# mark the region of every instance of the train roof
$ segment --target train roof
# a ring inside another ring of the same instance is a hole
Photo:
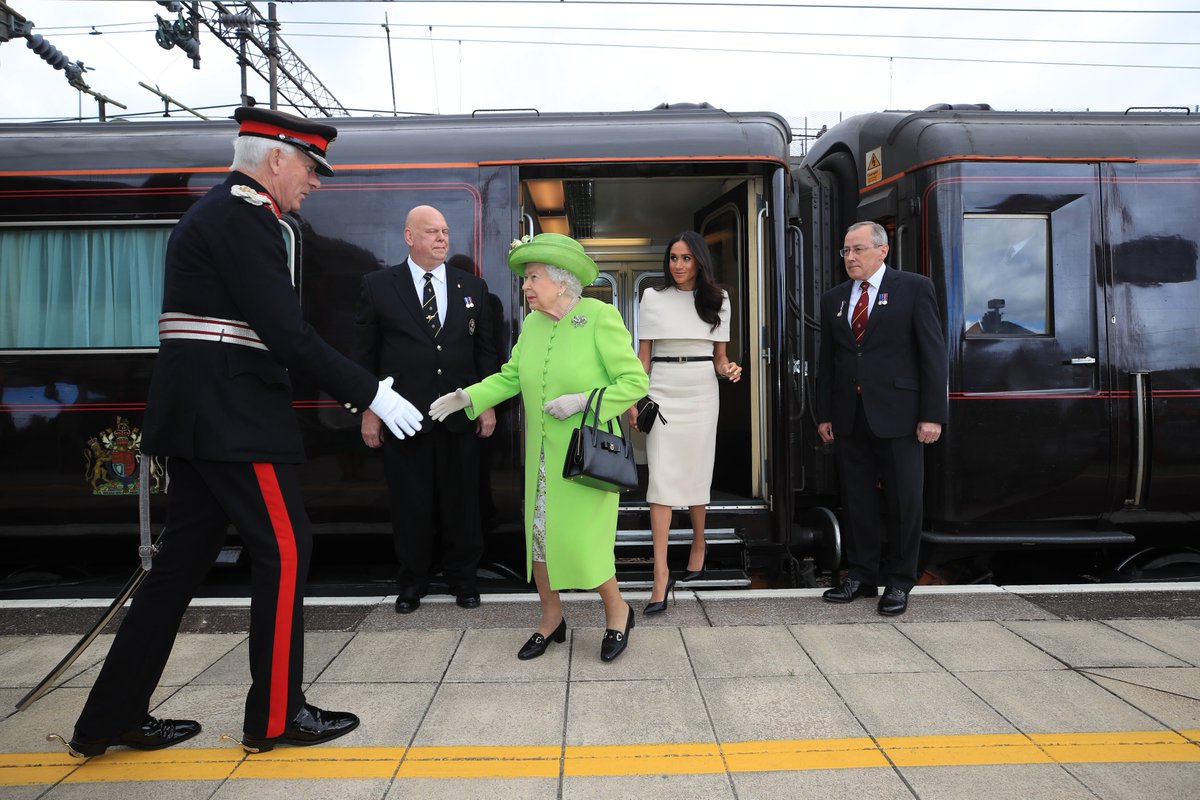
[[[340,132],[329,152],[334,167],[401,165],[456,165],[624,161],[677,159],[734,161],[746,160],[786,162],[792,133],[785,119],[772,112],[728,112],[703,105],[614,113],[479,113],[471,115],[331,119]],[[49,169],[66,172],[99,168],[148,170],[226,168],[231,157],[230,140],[236,129],[233,120],[0,125],[0,175]]]
[[[1157,159],[1200,159],[1200,115],[1158,112],[1036,112],[994,111],[985,106],[935,106],[919,112],[889,111],[855,116],[827,130],[809,149],[801,165],[815,165],[829,154],[841,150],[858,156],[882,147],[883,181],[924,165],[947,160],[1047,160],[1131,161]],[[860,186],[864,177],[860,165]]]

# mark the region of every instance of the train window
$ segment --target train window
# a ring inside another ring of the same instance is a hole
[[[1050,333],[1049,303],[1050,299],[1049,217],[1045,215],[998,215],[966,214],[963,226],[963,302],[966,336],[982,338],[1001,337],[1041,336]]]
[[[595,281],[591,284],[585,287],[583,293],[584,297],[599,299],[607,303],[614,304],[616,295],[616,282],[614,276],[607,273],[600,273]]]
[[[0,349],[118,348],[157,347],[158,341],[157,321],[162,305],[164,256],[171,226],[129,226],[45,227],[0,227]]]

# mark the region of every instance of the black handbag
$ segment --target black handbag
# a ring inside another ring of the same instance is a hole
[[[663,424],[667,424],[666,418],[662,416],[659,404],[647,396],[636,402],[637,415],[636,416],[638,430],[643,433],[648,434],[656,422],[661,419]]]
[[[607,431],[599,428],[598,420],[604,389],[594,389],[589,396],[580,425],[572,432],[563,469],[563,478],[594,488],[617,493],[637,487],[637,472],[632,444],[625,436],[618,419],[616,434],[613,430],[613,423],[609,420]],[[590,410],[593,415],[592,425],[588,425],[587,418]],[[594,411],[591,404],[594,398],[596,402]]]

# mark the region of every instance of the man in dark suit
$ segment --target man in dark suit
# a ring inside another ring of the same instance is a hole
[[[359,363],[376,375],[394,377],[396,388],[419,405],[477,381],[500,369],[487,286],[480,277],[444,264],[449,248],[449,228],[443,215],[435,208],[420,205],[409,212],[403,232],[411,253],[403,264],[364,275],[357,317],[357,356]],[[362,439],[370,447],[383,447],[396,553],[400,564],[396,612],[410,613],[418,609],[440,554],[440,567],[459,606],[472,609],[480,604],[475,573],[483,551],[478,492],[479,437],[490,437],[495,427],[495,412],[487,411],[474,422],[461,415],[404,440],[385,434],[376,416],[366,411],[361,422]]]
[[[818,433],[824,442],[834,442],[844,505],[850,522],[845,545],[849,572],[842,584],[823,593],[827,602],[847,603],[858,597],[875,597],[881,572],[887,586],[877,606],[881,615],[898,615],[906,611],[909,591],[916,584],[923,506],[923,445],[937,443],[947,414],[947,355],[932,281],[923,276],[890,269],[885,264],[888,248],[886,231],[875,222],[862,222],[849,227],[841,252],[849,279],[821,297],[822,331],[818,377]],[[881,484],[887,499],[890,520],[887,557],[883,562],[878,493]]]
[[[167,247],[159,349],[149,389],[141,457],[166,456],[169,479],[167,522],[153,566],[136,593],[80,715],[70,747],[73,756],[95,756],[116,745],[152,750],[174,745],[200,732],[194,720],[163,720],[149,715],[149,706],[190,599],[224,544],[228,524],[235,525],[253,563],[249,639],[251,683],[245,705],[243,746],[252,753],[271,749],[277,744],[312,745],[349,733],[360,723],[354,713],[325,711],[307,704],[301,684],[303,664],[303,597],[312,541],[295,467],[306,458],[293,406],[289,371],[305,373],[354,413],[369,406],[398,436],[413,435],[420,427],[421,414],[390,387],[328,345],[303,318],[293,282],[293,252],[286,247],[283,214],[293,212],[332,170],[324,156],[337,131],[331,126],[266,109],[241,107],[234,115],[240,124],[231,174],[188,209],[173,231]]]

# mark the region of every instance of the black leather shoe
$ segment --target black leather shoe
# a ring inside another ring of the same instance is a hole
[[[543,655],[547,648],[550,641],[561,643],[565,642],[567,626],[564,617],[548,639],[537,631],[531,636],[518,652],[518,658],[522,660],[529,660]]]
[[[884,593],[880,598],[878,604],[878,610],[881,615],[890,616],[895,616],[905,613],[907,608],[908,596],[908,592],[890,587],[886,587]]]
[[[704,553],[704,562],[699,570],[687,570],[678,580],[684,583],[703,579],[706,573],[706,565],[708,549],[708,545],[706,542]]]
[[[878,590],[876,586],[866,584],[857,580],[847,578],[837,587],[825,591],[822,596],[826,602],[839,603],[848,603],[859,597],[869,598],[877,596]]]
[[[460,607],[466,609],[473,609],[481,606],[481,598],[478,592],[456,594],[456,604]]]
[[[243,737],[243,748],[260,752],[271,751],[276,744],[285,744],[297,746],[310,746],[324,743],[349,733],[359,726],[360,719],[354,714],[349,712],[327,711],[305,703],[284,731],[279,737],[258,739]]]
[[[627,623],[623,632],[612,629],[606,629],[603,636],[601,647],[601,661],[610,662],[619,656],[627,647],[629,633],[635,623],[634,612],[631,606],[629,607]]]
[[[84,740],[74,736],[69,744],[72,751],[88,757],[102,755],[109,746],[119,745],[142,750],[157,750],[175,745],[193,737],[201,731],[201,725],[195,720],[185,720],[159,719],[148,715],[138,727],[119,735],[115,740]]]
[[[395,605],[396,613],[405,614],[411,613],[419,609],[421,602],[419,597],[414,595],[402,595],[398,595]]]
[[[673,577],[668,580],[663,599],[660,601],[648,603],[642,612],[646,615],[651,615],[663,612],[667,606],[667,597],[671,596],[674,603],[673,595],[676,579]]]

